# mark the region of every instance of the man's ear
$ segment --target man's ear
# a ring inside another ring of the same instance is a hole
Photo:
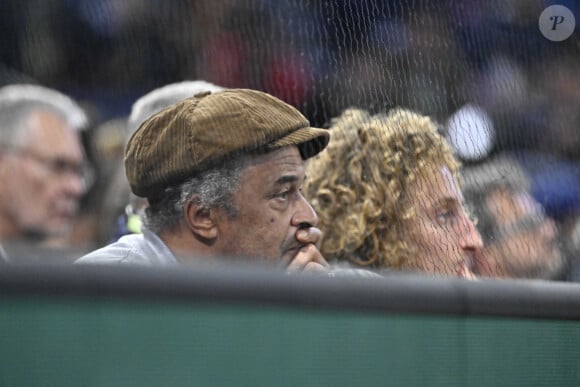
[[[218,233],[218,228],[211,210],[201,208],[197,202],[198,197],[192,197],[185,203],[185,220],[188,227],[194,235],[195,235],[206,240],[212,240],[216,238]]]

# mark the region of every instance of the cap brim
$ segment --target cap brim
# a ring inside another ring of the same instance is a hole
[[[319,128],[309,127],[306,127],[295,130],[284,137],[271,143],[269,147],[274,148],[279,148],[287,146],[296,145],[299,149],[302,158],[305,160],[314,156],[323,150],[328,144],[330,135],[328,130]]]

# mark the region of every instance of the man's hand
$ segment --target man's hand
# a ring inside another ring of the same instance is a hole
[[[296,233],[296,240],[300,243],[305,245],[308,244],[313,244],[319,247],[322,239],[322,231],[315,227],[310,227],[306,228],[299,229]]]
[[[296,240],[303,245],[299,250],[286,269],[288,273],[303,272],[315,272],[324,273],[329,270],[329,266],[317,247],[321,240],[322,236],[322,233],[318,228],[312,227],[300,229],[296,233]]]

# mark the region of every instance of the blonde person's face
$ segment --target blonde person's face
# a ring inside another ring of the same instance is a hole
[[[31,114],[27,122],[28,131],[22,145],[3,154],[1,172],[3,184],[2,210],[5,218],[10,219],[13,235],[35,234],[41,236],[58,236],[67,231],[78,210],[78,203],[85,189],[80,171],[84,158],[78,135],[75,130],[58,116],[48,111],[38,111]]]
[[[463,207],[464,199],[460,189],[450,170],[445,165],[428,171],[417,178],[409,188],[408,195],[411,204],[415,209],[416,216],[408,222],[407,229],[410,240],[415,249],[415,254],[411,257],[409,269],[434,274],[457,276],[468,278],[474,278],[471,268],[476,255],[482,247],[482,240],[474,224],[468,217]]]

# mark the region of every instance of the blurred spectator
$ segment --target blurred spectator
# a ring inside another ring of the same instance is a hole
[[[0,88],[0,180],[2,184],[0,191],[0,241],[21,242],[26,243],[42,241],[50,237],[61,237],[66,235],[77,213],[79,201],[90,182],[90,176],[79,137],[79,130],[87,125],[86,115],[73,100],[57,91],[35,85],[17,84]],[[14,256],[13,261],[20,257]]]
[[[114,228],[114,220],[127,203],[128,199],[128,185],[124,176],[123,161],[124,148],[126,143],[127,119],[123,117],[105,121],[91,130],[87,146],[90,151],[89,155],[96,168],[96,174],[95,183],[81,203],[81,209],[88,213],[92,227],[92,236],[90,250],[102,246],[110,241]],[[112,189],[117,186],[123,187],[119,189]]]
[[[300,188],[305,178],[303,160],[315,155],[328,144],[328,131],[310,127],[308,120],[289,105],[265,93],[244,89],[234,89],[212,94],[208,92],[182,101],[163,110],[146,120],[130,138],[125,153],[125,169],[133,193],[149,200],[142,234],[127,235],[110,245],[82,257],[79,263],[126,264],[156,266],[172,266],[180,263],[213,262],[222,258],[236,257],[238,262],[244,257],[284,267],[289,271],[326,271],[328,266],[315,244],[320,240],[316,213],[302,195]]]
[[[325,233],[320,250],[328,258],[370,268],[404,270],[472,278],[471,266],[474,255],[481,247],[481,239],[475,227],[464,211],[462,194],[457,183],[458,164],[445,140],[437,131],[435,124],[428,118],[407,110],[397,109],[389,113],[372,116],[364,110],[350,109],[334,120],[330,130],[332,136],[328,149],[308,162],[307,169],[308,180],[305,191],[319,215],[321,228]]]
[[[478,227],[484,239],[485,245],[476,263],[476,274],[493,277],[551,279],[559,278],[564,267],[564,258],[558,243],[558,232],[554,221],[545,215],[543,207],[530,195],[530,182],[526,173],[516,161],[503,154],[481,165],[464,169],[464,193],[478,220]]]

